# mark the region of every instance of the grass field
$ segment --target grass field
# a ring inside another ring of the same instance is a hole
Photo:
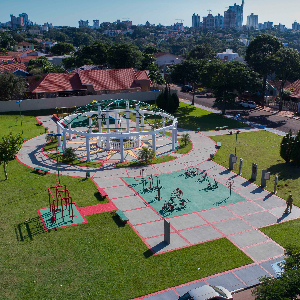
[[[238,121],[227,118],[219,114],[215,114],[207,111],[185,103],[180,102],[180,106],[178,110],[174,115],[178,118],[178,128],[190,129],[196,131],[197,131],[199,127],[201,131],[206,131],[215,130],[216,127],[228,126],[229,129],[247,127],[247,125]]]
[[[18,240],[15,230],[16,226],[27,221],[32,231],[36,227],[41,228],[36,209],[48,207],[48,197],[47,188],[56,184],[57,176],[49,174],[42,175],[14,160],[8,164],[8,172],[9,180],[4,180],[4,174],[2,168],[0,174],[0,230],[1,234],[0,253],[1,268],[0,287],[0,299],[128,299],[234,268],[251,263],[251,259],[226,239],[221,239],[167,253],[161,255],[153,256],[145,245],[129,225],[120,224],[119,219],[108,213],[87,216],[88,223],[54,230],[49,233],[40,233],[34,236],[31,242],[28,238],[24,241]],[[90,179],[76,178],[61,176],[61,183],[66,184],[74,201],[78,207],[87,206],[107,202],[102,200],[95,185]],[[1,135],[7,134],[11,131],[15,134],[19,132],[19,124],[16,124],[16,115],[0,115]],[[25,138],[30,138],[44,132],[44,128],[36,126],[35,117],[27,116],[23,120],[23,124],[26,128]],[[37,223],[34,227],[33,220]]]
[[[235,164],[233,172],[238,173],[239,165],[239,158],[243,158],[243,165],[242,176],[247,179],[251,178],[252,163],[258,163],[258,172],[256,184],[260,185],[261,181],[261,170],[266,169],[271,172],[271,179],[267,183],[266,189],[272,192],[274,188],[275,175],[279,175],[279,180],[277,188],[277,195],[285,199],[286,199],[291,192],[294,196],[294,204],[300,207],[300,198],[295,195],[300,195],[300,169],[290,163],[285,163],[279,153],[282,137],[266,131],[258,131],[256,132],[242,133],[238,135],[237,144],[236,143],[236,135],[227,135],[211,137],[217,142],[221,142],[222,146],[215,156],[214,161],[227,168],[228,168],[229,154],[235,154],[235,145],[237,145],[237,151],[238,163]]]

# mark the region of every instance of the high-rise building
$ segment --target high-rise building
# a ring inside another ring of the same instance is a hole
[[[264,22],[264,29],[272,29],[273,25],[273,22],[267,21],[269,22]]]
[[[236,28],[236,13],[233,11],[229,9],[228,10],[224,12],[224,19],[223,28],[225,29],[232,28]]]
[[[174,22],[174,30],[179,31],[183,31],[184,30],[183,23],[178,23],[177,21],[176,25]]]
[[[247,28],[254,29],[258,29],[258,15],[254,15],[252,12],[251,15],[247,16]]]
[[[192,27],[195,28],[199,28],[200,26],[200,16],[197,14],[196,16],[195,12],[192,16]]]
[[[24,27],[24,21],[23,17],[15,17],[14,15],[10,15],[11,19],[11,25],[12,29],[18,28],[16,27],[18,26]]]
[[[224,18],[225,17],[219,14],[218,15],[214,17],[215,23],[215,28],[223,28]]]
[[[29,22],[28,15],[25,13],[21,13],[23,14],[19,14],[19,17],[23,17],[24,25],[27,26],[28,26],[30,21]]]
[[[203,17],[203,29],[212,30],[215,28],[215,19],[213,15],[209,13],[207,17]]]
[[[300,24],[295,21],[292,25],[292,30],[300,30]]]
[[[229,10],[235,12],[235,28],[241,28],[243,24],[243,16],[244,0],[242,0],[242,5],[237,5],[235,2],[234,6],[229,6]],[[224,17],[225,19],[225,14]]]
[[[78,21],[79,25],[79,29],[81,27],[89,27],[89,22],[87,19],[86,21],[80,20],[81,21]]]
[[[99,24],[99,20],[93,20],[93,28],[96,29],[100,28]]]

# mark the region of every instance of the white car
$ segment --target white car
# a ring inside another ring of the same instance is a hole
[[[240,105],[246,108],[256,108],[256,103],[253,101],[242,101],[241,103],[240,101]]]
[[[230,300],[228,299],[233,299],[231,294],[228,290],[223,287],[219,286],[205,285],[204,286],[197,288],[191,290],[183,295],[183,296],[179,297],[179,300],[204,300],[221,299],[225,299]]]

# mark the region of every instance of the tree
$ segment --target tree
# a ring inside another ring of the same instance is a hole
[[[171,114],[175,113],[179,106],[179,99],[176,93],[171,94],[170,91],[170,90],[167,86],[160,95],[159,94],[156,100],[156,105],[161,109]]]
[[[186,134],[183,134],[181,139],[185,146],[189,143],[191,142],[190,135],[188,133],[184,133]]]
[[[292,152],[294,141],[295,141],[293,135],[292,137],[292,132],[290,129],[289,133],[285,134],[287,135],[283,137],[280,148],[280,155],[285,161],[287,164],[291,159]]]
[[[13,136],[12,134],[8,134],[10,135],[3,136],[1,141],[0,142],[0,165],[3,164],[5,179],[8,180],[8,176],[6,167],[7,167],[9,161],[15,160],[15,156],[19,151],[22,147],[23,139],[21,135],[17,135]]]
[[[300,130],[299,130],[295,138],[294,137],[294,142],[291,153],[291,160],[298,166],[300,166]]]
[[[62,156],[64,161],[68,162],[75,161],[73,160],[77,159],[77,154],[75,153],[75,149],[73,148],[66,148],[63,154],[63,156]]]
[[[270,59],[272,55],[276,53],[279,49],[283,47],[283,44],[275,37],[271,35],[263,34],[258,36],[253,40],[252,40],[247,48],[246,53],[245,59],[248,64],[254,71],[258,73],[263,77],[262,88],[262,103],[264,106],[264,100],[266,85],[267,76],[273,73],[274,69],[274,66],[271,59]]]
[[[290,300],[297,299],[297,297],[300,293],[300,250],[295,248],[287,247],[285,253],[286,257],[282,265],[283,273],[277,278],[265,277],[261,279],[261,284],[256,287],[253,291],[253,295],[256,296],[256,300]]]
[[[187,61],[182,61],[181,63],[171,66],[171,77],[173,82],[186,84],[187,83],[191,83],[193,86],[193,94],[192,105],[194,105],[195,87],[198,82],[200,82],[202,73],[201,74],[202,69],[206,62],[207,61],[201,60],[185,60]]]
[[[47,57],[43,56],[33,59],[29,60],[28,67],[28,71],[33,74],[48,73],[60,73],[64,72],[64,70],[62,66],[53,64],[52,63],[48,61]]]
[[[224,63],[217,60],[207,63],[204,71],[202,75],[204,85],[213,90],[217,103],[222,103],[223,105],[222,114],[225,114],[227,103],[234,102],[236,97],[241,94],[245,91],[249,91],[256,92],[259,85],[258,84],[257,73],[253,72],[245,65],[241,63],[236,61],[232,61]]]
[[[187,59],[197,59],[195,60],[204,59],[211,59],[215,58],[217,54],[213,47],[209,44],[207,43],[203,43],[205,44],[198,45],[193,48],[187,55]]]
[[[149,161],[155,157],[155,152],[151,149],[150,149],[147,147],[143,147],[141,148],[143,149],[139,150],[138,155],[138,159],[143,161],[147,164]]]
[[[0,101],[6,101],[14,99],[14,98],[19,96],[23,96],[26,91],[27,91],[27,87],[26,83],[24,79],[11,73],[5,73],[1,75],[0,76]]]
[[[284,87],[288,80],[295,80],[299,78],[300,60],[300,55],[298,51],[294,49],[288,48],[281,48],[274,54],[270,57],[271,63],[272,61],[274,67],[276,80],[280,82],[280,86],[279,93],[280,97],[279,110],[280,112],[282,109],[282,103]]]
[[[161,85],[165,83],[165,81],[160,72],[156,64],[152,64],[148,66],[149,72],[148,77],[149,75],[150,80],[156,84]]]
[[[72,44],[66,43],[59,43],[55,45],[51,48],[51,53],[54,55],[63,55],[68,54],[75,51],[75,49]]]
[[[126,43],[122,44],[117,44],[111,47],[108,52],[108,59],[109,63],[112,68],[138,68],[141,62],[142,57],[142,53],[138,49],[136,46],[129,44]]]

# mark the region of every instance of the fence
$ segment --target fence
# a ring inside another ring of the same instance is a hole
[[[151,91],[147,92],[122,93],[114,94],[92,95],[83,96],[63,97],[52,98],[32,99],[23,100],[21,104],[21,110],[24,111],[34,110],[53,109],[57,107],[72,107],[76,106],[78,107],[86,105],[94,100],[101,101],[99,100],[120,99],[126,99],[142,101],[147,101],[156,100],[157,96],[162,92],[160,91]],[[19,104],[15,103],[19,100],[12,100],[8,101],[0,101],[0,112],[6,112],[19,111]],[[171,93],[177,93],[177,90],[172,90]]]
[[[300,103],[291,101],[283,101],[282,104],[284,109],[287,110],[300,113]],[[273,100],[268,101],[268,106],[271,107],[278,108],[279,106],[279,101],[276,101],[272,99]]]

